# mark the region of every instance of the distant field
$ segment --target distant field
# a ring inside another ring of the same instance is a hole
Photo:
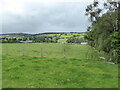
[[[72,44],[72,45],[65,44],[61,44],[33,43],[22,43],[18,44],[2,44],[2,50],[3,74],[3,88],[117,88],[118,86],[118,65],[114,64],[113,65],[102,62],[99,58],[101,54],[94,50],[94,49],[87,45],[76,45]]]
[[[74,41],[75,41],[76,38],[78,41],[78,38],[80,42],[76,42],[71,41],[71,43],[75,43],[86,42],[86,39],[85,41],[84,37],[86,33],[53,33],[55,34],[51,33],[53,34],[48,33],[44,34],[46,33],[40,34],[33,34],[35,35],[31,34],[19,33],[13,34],[15,33],[11,34],[8,34],[0,35],[0,42],[5,43],[17,43],[15,42],[19,43],[17,42],[21,43],[19,42],[23,43],[30,42],[28,43],[34,42],[38,42],[36,43],[41,42],[50,42],[54,43],[52,42],[57,43],[57,42],[60,43],[68,43],[68,41],[74,38]],[[40,39],[41,38],[43,39]]]

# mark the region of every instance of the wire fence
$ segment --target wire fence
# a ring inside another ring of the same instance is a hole
[[[73,48],[63,47],[59,48],[53,47],[46,47],[48,48],[44,47],[27,47],[29,46],[23,47],[21,46],[13,48],[15,47],[13,47],[7,46],[3,48],[2,55],[5,56],[26,56],[37,57],[41,57],[56,58],[72,58],[81,59],[85,59],[89,60],[90,59],[95,60],[99,60],[99,54],[94,50],[90,48],[85,49],[81,48]]]

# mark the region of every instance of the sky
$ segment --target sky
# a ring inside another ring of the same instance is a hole
[[[2,27],[0,33],[36,33],[55,32],[85,32],[90,23],[87,16],[85,16],[85,8],[94,1],[92,0],[2,0],[1,3],[0,7],[2,10],[0,13],[1,16],[2,14],[2,18],[0,18],[0,26]]]

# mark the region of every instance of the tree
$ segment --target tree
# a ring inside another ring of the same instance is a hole
[[[95,1],[97,2],[94,2],[91,4],[87,6],[86,10],[86,14],[84,14],[88,16],[90,21],[92,22],[96,20],[97,18],[97,16],[98,18],[102,10],[103,9],[98,8],[98,6],[99,2]]]
[[[119,7],[118,3],[114,2],[108,2],[104,3],[104,10],[101,10],[101,8],[99,13],[98,10],[98,4],[100,3],[95,3],[95,2],[92,4],[88,5],[86,11],[86,16],[87,14],[90,19],[91,17],[91,26],[88,27],[87,31],[87,35],[84,37],[88,40],[88,44],[92,46],[93,47],[94,47],[100,51],[103,51],[108,54],[112,54],[113,57],[118,57],[114,59],[112,60],[114,61],[117,62],[120,61],[116,59],[120,58],[119,57],[119,52],[120,54],[119,50],[120,50],[119,46],[120,40],[119,36],[120,31],[118,26],[117,25],[117,24],[120,25],[117,19],[118,19],[118,8],[119,10],[118,5]],[[106,9],[106,13],[101,13],[101,11],[105,11]],[[99,15],[102,14],[101,16]]]

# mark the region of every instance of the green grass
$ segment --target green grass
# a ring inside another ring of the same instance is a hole
[[[33,40],[30,40],[26,41],[20,41],[23,43],[31,43],[32,41]]]
[[[2,89],[2,56],[1,58],[2,54],[2,45],[0,43],[0,89]]]
[[[2,83],[3,88],[117,88],[118,86],[118,65],[114,64],[113,65],[104,63],[104,62],[99,61],[99,58],[98,58],[100,54],[98,53],[92,48],[87,45],[75,45],[57,44],[35,43],[33,44],[3,44],[3,52],[2,50],[3,55],[2,59],[3,65],[3,72],[2,70],[3,76],[3,85]],[[45,57],[41,57],[41,48],[44,48],[43,55]],[[24,46],[24,55],[23,57],[22,50]],[[64,47],[66,52],[64,58]]]
[[[94,52],[93,50],[90,46],[86,45],[79,45],[75,44],[77,45],[60,44],[44,43],[29,43],[31,44],[27,43],[15,43],[13,44],[5,44],[1,45],[4,47],[2,47],[3,51],[2,54],[6,56],[6,55],[15,56],[22,56],[22,55],[26,56],[30,56],[41,57],[41,55],[42,53],[42,56],[52,58],[63,58],[64,56],[65,53],[65,56],[67,58],[73,58],[86,59],[88,57],[92,57],[94,56],[94,59],[97,56],[98,56],[95,50]],[[42,52],[41,50],[42,48]],[[95,55],[93,55],[94,53]],[[65,52],[64,51],[65,49]]]
[[[67,39],[60,39],[59,38],[58,43],[66,43]]]

